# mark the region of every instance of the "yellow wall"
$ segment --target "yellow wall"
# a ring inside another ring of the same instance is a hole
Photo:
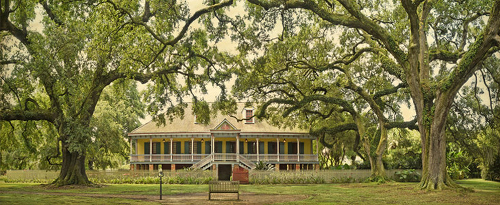
[[[304,154],[313,154],[311,148],[312,139],[300,139],[299,142],[304,142]],[[137,139],[138,149],[137,154],[144,154],[144,142],[150,142],[150,139]],[[264,145],[265,154],[268,154],[268,142],[276,142],[276,138],[259,138],[259,142],[265,142]],[[173,138],[173,142],[181,141],[181,153],[187,153],[184,149],[184,142],[187,141],[191,142],[191,138]],[[225,154],[226,148],[226,141],[236,141],[236,138],[214,138],[218,141],[222,141],[222,150]],[[288,142],[296,142],[296,138],[285,138],[286,140],[284,154],[288,153]],[[201,146],[201,154],[209,154],[211,153],[205,153],[205,142],[208,141],[210,141],[210,138],[204,138],[203,137],[204,141]],[[161,152],[163,155],[164,148],[164,144],[162,139],[155,138],[151,141],[156,142],[161,142]],[[246,139],[250,142],[256,142],[256,138],[244,138],[240,138],[240,141],[244,141]],[[245,144],[244,149],[244,153],[247,154],[248,152],[248,147],[247,143],[243,143]],[[194,138],[194,142],[201,141],[201,138]],[[166,142],[170,142],[170,138],[166,138]],[[280,142],[283,142],[283,138],[279,138]],[[259,148],[262,149],[262,147]]]

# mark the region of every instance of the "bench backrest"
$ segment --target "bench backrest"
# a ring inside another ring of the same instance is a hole
[[[226,191],[230,192],[231,191],[235,191],[239,190],[239,181],[212,181],[210,182],[209,183],[209,191],[219,191],[221,192]]]

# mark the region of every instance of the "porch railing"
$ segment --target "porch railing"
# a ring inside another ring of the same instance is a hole
[[[216,161],[236,161],[237,159],[237,154],[235,153],[214,153],[213,156],[213,160]]]
[[[255,163],[259,161],[268,162],[317,162],[319,157],[315,154],[278,154],[247,154],[225,153],[213,153],[212,161],[238,161],[238,155],[244,157],[250,161]],[[210,154],[151,154],[153,155],[145,154],[140,154],[136,155],[131,155],[130,162],[191,162],[195,163],[209,156]]]
[[[173,155],[167,154],[150,154],[152,155],[146,154],[140,154],[138,155],[131,155],[131,162],[196,162],[208,156],[210,155],[208,154],[171,154]]]

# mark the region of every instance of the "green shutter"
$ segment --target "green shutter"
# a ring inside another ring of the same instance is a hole
[[[304,154],[304,142],[300,142],[299,145],[299,150],[300,148],[299,154]]]
[[[205,144],[205,154],[211,154],[211,141],[206,141]]]
[[[241,141],[239,143],[239,154],[244,154],[244,147],[245,143]]]
[[[175,154],[181,154],[181,142],[175,142],[176,152]]]
[[[184,144],[185,147],[184,152],[186,154],[191,154],[191,142],[189,141],[185,141]]]
[[[226,153],[231,153],[232,151],[232,146],[231,148],[232,143],[228,141],[226,141]]]
[[[265,154],[265,146],[264,142],[259,142],[259,154]]]
[[[155,152],[156,150],[155,154],[161,154],[161,143],[159,142],[154,142],[156,147],[156,149]]]
[[[294,144],[295,144],[295,146],[297,145],[294,143],[292,143],[289,142],[288,145],[288,150],[287,154],[293,154],[293,148]]]
[[[267,142],[268,146],[268,152],[266,153],[271,154],[275,154],[277,153],[276,146],[276,142]]]
[[[279,154],[284,154],[285,152],[285,146],[283,142],[280,142],[279,144],[280,148],[279,146],[280,151]]]
[[[145,142],[144,145],[144,154],[150,154],[150,143],[149,142]]]
[[[197,141],[196,144],[197,149],[196,154],[201,154],[202,148],[202,143],[199,141]]]
[[[222,141],[219,141],[214,144],[216,144],[215,149],[216,147],[216,153],[222,153]]]

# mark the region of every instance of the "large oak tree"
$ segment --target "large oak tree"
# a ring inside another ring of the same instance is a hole
[[[423,0],[379,1],[362,1],[338,0],[334,1],[290,0],[281,1],[249,0],[250,3],[266,10],[276,9],[285,12],[290,9],[308,13],[335,27],[354,29],[358,30],[361,35],[369,35],[376,43],[366,45],[386,56],[382,59],[387,71],[392,70],[400,73],[400,80],[408,84],[414,107],[416,111],[422,146],[422,153],[423,175],[420,187],[424,189],[440,189],[446,186],[455,186],[446,171],[446,137],[445,132],[446,120],[456,94],[468,79],[479,69],[486,58],[495,56],[500,40],[499,32],[500,22],[500,1],[445,1]],[[294,15],[282,15],[283,22],[293,22]]]
[[[133,79],[142,83],[150,82],[146,96],[148,112],[161,122],[175,114],[182,114],[184,106],[183,97],[205,92],[208,82],[219,86],[224,90],[223,81],[229,77],[225,72],[224,65],[217,65],[218,59],[225,59],[226,55],[218,51],[213,41],[221,37],[219,33],[209,33],[203,28],[193,28],[193,24],[206,13],[215,12],[223,13],[222,8],[230,6],[233,1],[227,1],[208,3],[198,10],[191,12],[186,2],[168,1],[122,1],[109,0],[64,2],[45,0],[2,0],[0,5],[1,59],[1,87],[0,122],[25,121],[44,121],[50,123],[57,131],[57,140],[54,144],[60,145],[62,164],[60,174],[54,183],[58,185],[90,183],[85,172],[85,161],[88,144],[92,143],[92,136],[98,137],[90,124],[104,88],[121,79]],[[36,29],[31,25],[36,23],[43,25]],[[35,17],[42,17],[39,22]],[[42,99],[49,99],[45,104]]]

